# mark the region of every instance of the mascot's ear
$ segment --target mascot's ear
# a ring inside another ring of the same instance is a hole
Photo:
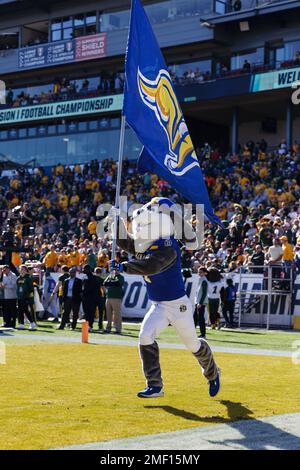
[[[186,249],[194,251],[200,248],[196,233],[190,222],[188,222],[180,211],[174,211],[170,213],[174,225],[175,237],[179,240],[185,245]]]
[[[180,239],[185,246],[186,249],[189,250],[194,251],[199,249],[200,248],[197,237],[196,233],[192,226],[188,221],[183,218],[179,219],[176,225],[176,221],[174,221],[175,230],[175,234],[177,234],[177,225],[179,226],[180,230],[178,234],[182,235]]]
[[[166,203],[162,202],[159,206],[159,212],[168,215],[171,219],[174,229],[174,235],[176,239],[181,241],[185,245],[186,249],[194,251],[200,248],[200,244],[195,231],[191,223],[184,218],[184,213],[183,208],[170,201],[166,199]],[[152,201],[155,203],[155,200]]]
[[[184,223],[184,233],[183,231],[184,236],[182,240],[184,243],[187,250],[192,250],[194,251],[199,249],[200,247],[196,233],[192,226],[189,222],[184,219],[183,221]]]

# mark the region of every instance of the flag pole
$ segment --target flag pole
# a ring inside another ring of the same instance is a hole
[[[120,137],[119,148],[118,162],[117,181],[116,187],[115,204],[115,209],[120,209],[120,194],[121,184],[122,170],[122,166],[124,147],[125,131],[126,119],[124,114],[122,114],[121,121]],[[116,213],[114,216],[114,228],[112,246],[112,252],[111,259],[113,260],[115,259],[116,251],[117,229],[117,222],[119,217]]]

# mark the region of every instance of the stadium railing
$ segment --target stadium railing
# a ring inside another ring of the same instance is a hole
[[[239,280],[239,286],[237,295],[238,315],[238,325],[241,326],[242,317],[245,313],[249,313],[259,303],[261,307],[261,313],[260,318],[261,326],[263,326],[263,311],[262,313],[263,304],[262,300],[267,298],[267,304],[266,329],[270,329],[270,319],[272,304],[274,297],[279,296],[287,297],[289,313],[292,321],[292,300],[294,281],[295,279],[293,267],[291,266],[286,267],[281,263],[272,263],[270,264],[259,265],[249,264],[247,266],[248,271],[245,271],[245,267],[238,268]],[[247,274],[256,274],[261,276],[258,280],[261,284],[261,289],[254,290],[247,287],[244,289],[242,279],[242,275]]]

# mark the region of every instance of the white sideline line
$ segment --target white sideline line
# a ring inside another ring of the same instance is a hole
[[[12,333],[1,337],[6,339],[7,344],[9,344],[9,340],[14,338],[21,339],[29,339],[32,341],[27,345],[39,342],[43,343],[64,344],[81,344],[81,337],[75,337],[58,336],[41,335],[34,332],[28,334]],[[293,351],[283,351],[269,350],[250,348],[236,348],[219,346],[215,346],[210,343],[211,348],[215,352],[252,355],[284,357],[291,357]],[[136,341],[119,339],[113,340],[102,338],[101,339],[93,338],[89,344],[125,346],[137,347],[138,343],[137,338]],[[166,349],[175,349],[186,350],[185,345],[178,343],[163,343],[159,342],[159,347]],[[26,346],[26,343],[21,344]]]
[[[181,449],[188,450],[294,450],[300,450],[300,413],[287,414],[258,419],[251,419],[217,425],[204,426],[171,432],[133,437],[134,438],[121,439],[68,446],[57,450],[177,450]],[[199,422],[201,418],[199,415]]]

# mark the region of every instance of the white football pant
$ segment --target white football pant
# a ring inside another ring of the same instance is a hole
[[[184,297],[171,301],[154,302],[144,318],[141,327],[139,338],[139,343],[144,346],[153,344],[155,340],[164,329],[170,324],[175,328],[185,346],[193,353],[195,353],[199,351],[201,344],[200,340],[197,336],[196,330],[193,317],[193,307],[188,297],[184,295]]]

